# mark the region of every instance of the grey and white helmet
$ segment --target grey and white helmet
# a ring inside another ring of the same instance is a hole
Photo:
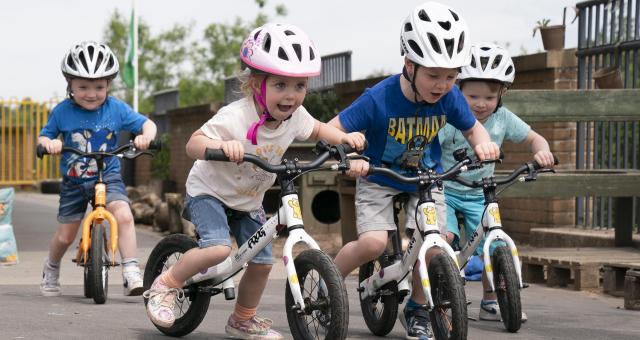
[[[470,61],[470,43],[469,30],[465,21],[454,9],[436,2],[428,2],[416,6],[403,22],[401,30],[401,54],[419,65],[427,67],[456,68],[468,65]]]
[[[61,64],[61,69],[64,76],[68,78],[74,78],[99,79],[103,78],[112,79],[116,76],[119,70],[119,64],[117,58],[108,46],[104,44],[91,41],[85,41],[71,47],[64,57]]]
[[[472,57],[470,65],[463,67],[458,77],[459,80],[479,79],[484,80],[492,80],[509,85],[514,82],[515,74],[515,67],[508,51],[501,47],[491,43],[479,43],[471,46],[471,51]]]

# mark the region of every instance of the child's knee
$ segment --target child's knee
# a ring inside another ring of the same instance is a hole
[[[248,271],[249,269],[257,273],[267,275],[269,274],[273,266],[272,264],[256,263],[252,263],[250,262],[248,266]]]
[[[56,234],[56,241],[60,244],[66,247],[68,247],[72,244],[75,239],[75,234],[71,234],[60,233]]]
[[[372,260],[376,258],[382,254],[385,250],[387,245],[387,237],[382,238],[377,235],[373,237],[364,237],[359,239],[356,246],[360,251],[368,260]]]

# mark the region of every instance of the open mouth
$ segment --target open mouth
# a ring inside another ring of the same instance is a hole
[[[284,105],[278,104],[278,109],[282,112],[288,112],[292,109],[293,105]]]

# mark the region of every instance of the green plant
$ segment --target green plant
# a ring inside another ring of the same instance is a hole
[[[163,133],[159,138],[162,146],[160,150],[156,152],[151,164],[152,168],[151,170],[153,178],[161,180],[170,180],[170,135],[167,133]]]
[[[536,25],[533,30],[533,36],[535,36],[536,31],[540,29],[544,28],[548,26],[550,22],[550,19],[545,18],[545,19],[538,20],[536,23]]]

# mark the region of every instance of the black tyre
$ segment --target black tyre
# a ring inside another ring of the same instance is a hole
[[[84,295],[87,299],[92,297],[92,291],[93,281],[92,281],[89,269],[90,267],[90,263],[86,263],[83,268],[84,276],[83,284],[84,282]],[[87,260],[90,261],[90,259]]]
[[[519,282],[512,256],[509,248],[505,246],[501,246],[496,248],[492,257],[492,265],[494,273],[494,283],[498,300],[502,321],[507,330],[514,333],[520,329],[522,322],[522,315]]]
[[[176,302],[175,315],[176,320],[172,326],[167,328],[154,325],[163,333],[170,336],[180,337],[188,334],[197,328],[204,318],[210,303],[211,296],[210,293],[201,291],[200,287],[208,285],[212,283],[209,279],[189,286],[185,287],[185,295],[184,299],[180,299]],[[187,251],[198,246],[195,240],[183,234],[174,234],[166,237],[155,246],[150,255],[145,268],[144,277],[144,287],[145,291],[149,289],[156,278],[163,272],[170,268]],[[148,298],[144,298],[145,308],[148,302]]]
[[[431,322],[436,340],[453,339],[459,340],[467,338],[468,327],[467,320],[467,308],[464,284],[459,272],[456,267],[454,262],[448,254],[442,252],[433,256],[430,261],[428,267],[429,278],[431,283],[431,292],[434,304],[434,307],[430,313]]]
[[[363,317],[368,328],[374,335],[381,336],[387,335],[394,327],[398,311],[398,306],[397,283],[391,282],[377,290],[377,295],[364,298],[360,292],[360,304]],[[370,277],[373,273],[389,265],[386,255],[382,256],[359,267],[359,283]]]
[[[288,322],[294,339],[334,339],[338,340],[346,338],[348,329],[349,311],[347,293],[341,275],[332,259],[320,250],[310,249],[304,251],[297,256],[294,261],[305,306],[305,311],[299,311],[293,308],[295,304],[288,281],[287,282],[285,299]],[[326,292],[320,289],[320,280],[325,282]]]
[[[103,224],[95,224],[92,226],[91,237],[91,247],[89,251],[89,258],[88,281],[90,284],[91,290],[90,294],[96,304],[105,304],[108,291],[108,281],[109,259],[105,247],[105,230]]]

